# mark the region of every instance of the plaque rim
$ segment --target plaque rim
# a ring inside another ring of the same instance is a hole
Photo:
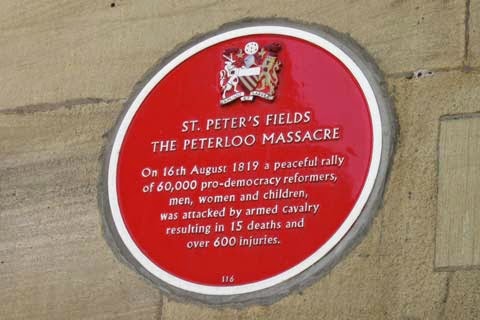
[[[142,86],[133,94],[125,105],[125,110],[118,119],[114,132],[106,149],[101,185],[104,192],[98,198],[104,213],[105,231],[107,240],[124,262],[133,267],[165,291],[176,295],[214,304],[239,303],[256,300],[269,300],[276,296],[282,296],[295,287],[301,287],[330,269],[355,244],[371,222],[381,201],[393,150],[395,128],[393,114],[381,80],[381,74],[371,58],[352,40],[325,27],[302,25],[283,19],[258,20],[242,22],[221,28],[215,32],[180,49],[175,54],[155,68],[154,73],[146,76]],[[243,36],[257,34],[269,34],[290,36],[307,41],[326,50],[344,64],[357,81],[367,102],[372,126],[372,149],[370,167],[361,192],[347,218],[329,240],[313,254],[295,266],[275,276],[250,284],[226,287],[199,285],[176,277],[161,269],[146,257],[135,244],[127,230],[120,213],[116,188],[116,176],[119,153],[126,133],[135,114],[149,93],[170,71],[196,53],[223,41]]]

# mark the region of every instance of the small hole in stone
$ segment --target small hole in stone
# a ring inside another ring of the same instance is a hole
[[[420,72],[416,75],[419,77],[423,76],[422,75],[422,72]]]
[[[110,5],[111,8],[114,8],[116,5],[115,1],[114,3],[113,1]]]

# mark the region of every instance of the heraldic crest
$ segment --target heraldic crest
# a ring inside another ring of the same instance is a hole
[[[220,104],[224,105],[240,98],[241,101],[252,101],[256,96],[267,100],[273,100],[278,82],[278,75],[281,65],[278,54],[282,47],[277,43],[272,43],[260,49],[258,42],[248,42],[243,49],[233,48],[225,50],[223,54],[224,68],[220,72],[220,85],[222,93]]]

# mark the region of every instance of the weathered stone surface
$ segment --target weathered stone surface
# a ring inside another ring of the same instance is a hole
[[[282,17],[326,25],[343,33],[348,33],[372,55],[386,74],[396,74],[421,69],[454,69],[462,64],[465,45],[464,23],[467,1],[378,0],[266,1],[167,0],[67,1],[40,0],[27,2],[4,0],[0,6],[0,281],[0,319],[242,319],[476,319],[480,318],[480,270],[435,272],[435,240],[437,209],[437,152],[440,116],[480,112],[480,75],[475,73],[437,72],[432,77],[410,80],[389,78],[389,89],[395,99],[400,131],[395,160],[382,209],[363,241],[326,276],[301,292],[296,292],[269,306],[250,306],[242,309],[214,308],[162,298],[158,291],[115,258],[102,236],[100,216],[96,198],[101,148],[105,142],[104,134],[110,129],[121,108],[120,103],[109,101],[126,98],[134,85],[158,59],[195,35],[213,30],[224,23],[248,17]],[[468,64],[480,67],[480,1],[470,1]]]
[[[0,99],[0,109],[31,104],[63,101],[68,99],[94,97],[107,99],[126,98],[134,85],[151,66],[180,43],[185,42],[197,34],[213,30],[227,22],[249,17],[282,17],[325,25],[344,33],[348,33],[369,51],[377,60],[384,73],[404,72],[422,68],[436,68],[460,66],[463,58],[465,4],[463,0],[439,1],[388,1],[378,0],[358,1],[340,0],[291,2],[286,0],[278,1],[236,1],[220,2],[211,0],[193,1],[135,1],[129,0],[115,1],[115,7],[110,6],[113,1],[93,1],[83,0],[59,3],[52,0],[40,0],[26,4],[15,0],[2,1],[0,13]]]
[[[49,111],[32,113],[0,113],[0,281],[2,285],[0,292],[0,319],[155,319],[160,311],[161,297],[158,292],[116,259],[102,236],[100,215],[97,205],[97,187],[100,164],[100,152],[105,140],[102,136],[110,129],[121,107],[118,103],[109,105],[100,103],[93,105],[79,105],[68,108],[56,107]]]
[[[389,80],[390,90],[395,97],[400,131],[398,145],[390,180],[387,186],[384,206],[366,237],[331,273],[300,293],[293,294],[269,307],[251,307],[240,310],[229,309],[219,310],[165,300],[163,311],[163,319],[305,319],[441,319],[448,308],[449,318],[461,318],[467,307],[469,313],[478,316],[480,312],[480,304],[473,303],[480,298],[480,293],[461,284],[467,281],[459,276],[447,281],[448,273],[434,271],[434,259],[437,188],[437,155],[439,120],[442,115],[474,112],[479,109],[477,102],[480,97],[480,76],[458,72],[438,73],[432,77],[413,80]],[[458,305],[445,298],[455,290],[455,296],[468,296],[468,302]],[[480,271],[472,271],[470,277],[479,279]]]
[[[441,121],[440,130],[439,147],[438,210],[437,221],[435,267],[440,268],[465,267],[480,266],[480,199],[478,195],[480,183],[480,115],[474,117],[462,118],[448,118]]]
[[[444,310],[445,319],[452,319],[473,320],[479,318],[480,292],[480,270],[473,270],[471,271],[462,271],[452,272],[449,276],[450,280],[448,293],[445,297],[445,312]]]

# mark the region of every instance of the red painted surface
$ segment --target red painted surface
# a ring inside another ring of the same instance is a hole
[[[286,36],[268,35],[256,35],[229,40],[205,49],[179,65],[160,82],[143,102],[130,125],[122,145],[117,172],[117,185],[120,210],[132,238],[145,255],[160,268],[179,278],[198,284],[218,286],[247,284],[257,282],[279,274],[295,266],[320,248],[338,229],[350,213],[364,185],[369,168],[372,150],[372,128],[367,104],[360,88],[351,74],[340,61],[324,50],[305,41]],[[231,47],[243,48],[249,41],[257,41],[261,47],[277,41],[283,47],[277,57],[282,63],[275,100],[267,101],[258,97],[252,102],[235,101],[224,106],[220,106],[221,90],[219,83],[219,73],[224,67],[222,52]],[[260,186],[199,190],[201,182],[261,177],[278,177],[293,176],[297,175],[335,174],[338,180],[334,182],[280,184],[279,186]],[[340,128],[340,140],[298,143],[260,144],[262,133],[297,131],[313,131],[319,128]],[[216,148],[201,150],[181,150],[185,139],[208,137],[244,136],[252,134],[259,140],[255,145],[235,148]],[[345,157],[342,167],[328,166],[273,171],[273,162],[326,158],[334,155]],[[141,188],[154,182],[156,187],[160,181],[171,182],[197,180],[197,191],[158,192],[144,193]],[[275,125],[265,125],[268,114],[288,114],[292,121],[295,112],[312,117],[308,123]],[[206,129],[208,119],[235,118],[247,117],[246,128]],[[309,197],[300,199],[263,200],[263,195],[271,189],[303,190]],[[272,206],[278,205],[278,214],[246,216],[244,212],[238,219],[229,217],[229,208],[243,209]],[[211,225],[211,234],[166,235],[167,227],[197,225]],[[226,206],[225,218],[182,220],[184,211],[220,210]],[[282,214],[282,207],[300,205],[306,203],[321,205],[317,214]],[[234,195],[236,201],[232,203],[199,204],[199,195]],[[226,166],[226,172],[209,175],[190,175],[189,171],[195,166]],[[177,140],[178,151],[152,152],[152,141]],[[281,223],[281,229],[248,231],[247,226],[252,221]],[[259,167],[256,171],[233,172],[233,162],[258,161]],[[270,238],[271,244],[250,247],[238,245],[240,238]],[[170,166],[186,168],[186,176],[163,177],[163,169]],[[235,247],[214,248],[215,238],[224,237],[236,237]],[[191,197],[193,205],[168,206],[170,197]],[[200,128],[191,132],[182,132],[182,122],[197,119]],[[187,249],[187,241],[210,241],[207,248]],[[258,192],[260,197],[259,201],[240,201],[241,194]],[[146,167],[158,170],[159,177],[149,178],[142,177],[141,172]],[[304,217],[304,228],[285,229],[287,221],[298,221]],[[174,221],[161,221],[160,214],[178,212],[178,219]],[[243,220],[243,230],[239,232],[231,231],[231,222]],[[214,232],[215,223],[225,225],[225,233]],[[235,276],[232,283],[222,281],[222,276]],[[265,163],[270,163],[270,169],[264,170]]]

